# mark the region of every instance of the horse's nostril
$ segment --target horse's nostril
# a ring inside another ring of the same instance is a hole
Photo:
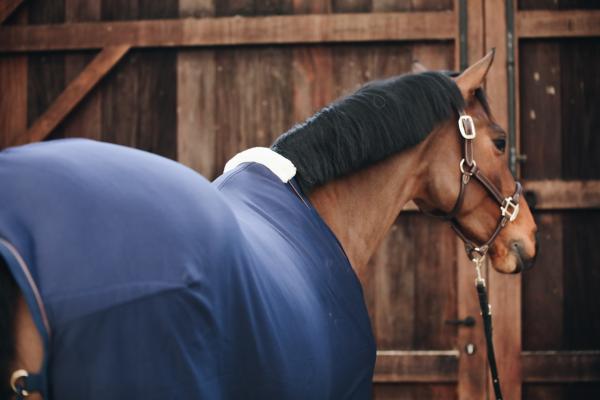
[[[537,246],[536,247],[536,253],[533,257],[525,255],[524,247],[523,243],[519,241],[514,241],[511,246],[517,258],[517,262],[519,265],[519,271],[528,269],[532,268],[536,258],[537,254]],[[535,244],[537,245],[537,240]]]

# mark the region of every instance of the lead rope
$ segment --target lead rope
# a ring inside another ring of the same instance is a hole
[[[487,350],[487,356],[496,400],[502,400],[502,396],[493,343],[492,330],[492,321],[491,306],[488,299],[485,280],[482,276],[481,271],[481,267],[484,261],[485,255],[473,258],[472,260],[475,266],[477,277],[475,282],[484,326],[484,330]]]

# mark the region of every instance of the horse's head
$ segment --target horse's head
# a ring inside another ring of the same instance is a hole
[[[459,234],[468,242],[474,243],[475,247],[485,245],[482,252],[489,254],[492,265],[498,272],[515,273],[532,266],[536,255],[536,225],[524,197],[520,195],[520,186],[515,181],[509,169],[507,159],[507,134],[495,121],[487,103],[481,87],[493,60],[493,51],[454,79],[465,101],[464,115],[472,117],[475,129],[470,128],[468,119],[464,125],[466,132],[461,133],[456,118],[441,125],[423,142],[424,160],[421,179],[425,182],[415,201],[423,211],[437,210],[450,215]],[[479,256],[475,250],[470,256]]]

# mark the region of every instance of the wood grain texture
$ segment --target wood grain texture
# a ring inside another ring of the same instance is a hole
[[[443,350],[453,347],[456,339],[457,329],[444,322],[457,317],[456,302],[456,252],[454,235],[445,224],[416,214],[402,215],[372,260],[363,276],[368,275],[367,282],[373,281],[365,290],[366,298],[371,298],[371,318],[379,349],[404,349]],[[420,251],[424,246],[428,247],[428,251]],[[435,243],[431,241],[430,237],[436,237]]]
[[[600,350],[594,351],[529,351],[523,353],[523,367],[524,381],[530,383],[534,382],[539,383],[595,382],[600,381]]]
[[[374,12],[378,12],[382,11],[386,12],[399,11],[431,11],[452,10],[453,6],[453,0],[405,0],[401,1],[395,0],[372,0],[372,8]]]
[[[31,126],[25,133],[17,138],[15,145],[43,140],[65,117],[102,78],[126,53],[130,48],[127,46],[116,46],[103,49],[92,61],[68,86],[57,98],[52,104]]]
[[[197,171],[209,179],[216,177],[220,172],[220,166],[216,165],[217,116],[215,106],[215,88],[216,72],[215,53],[211,50],[183,51],[178,52],[177,81],[177,157],[178,161]]]
[[[18,137],[27,127],[27,84],[28,80],[27,75],[27,58],[24,56],[6,56],[2,55],[0,58],[0,89],[2,93],[0,97],[0,149],[6,148],[16,141]]]
[[[561,88],[562,150],[562,176],[566,179],[600,179],[600,135],[600,115],[599,111],[600,85],[600,75],[598,71],[600,64],[600,40],[587,38],[560,42],[561,64],[560,72],[561,76]]]
[[[351,13],[370,12],[372,8],[372,0],[331,0],[333,11],[337,13]]]
[[[236,153],[249,147],[260,146],[269,146],[277,137],[291,126],[292,105],[291,74],[291,49],[281,49],[280,48],[249,48],[233,50],[226,49],[219,52],[216,57],[217,67],[216,111],[219,116],[216,164],[222,167]]]
[[[162,51],[154,49],[150,49],[140,52],[139,77],[139,85],[138,92],[139,100],[138,135],[136,139],[136,147],[175,160],[177,156],[177,103],[176,84],[177,80],[176,69],[176,53],[172,50]]]
[[[66,137],[83,137],[97,140],[101,140],[101,104],[99,92],[96,87],[90,91],[64,120],[50,135],[51,138]],[[99,20],[101,13],[101,2],[84,2],[77,0],[65,0],[65,18],[66,22],[94,21]],[[70,82],[77,77],[86,66],[93,60],[96,52],[88,52],[70,53],[65,56],[64,64],[65,82]]]
[[[373,396],[374,400],[419,400],[423,399],[432,400],[451,400],[458,399],[455,384],[407,383],[398,384],[392,383],[382,383],[375,386]]]
[[[562,400],[585,399],[595,399],[600,398],[600,384],[596,383],[576,383],[558,384],[554,383],[546,384],[537,384],[533,383],[524,385],[524,399],[531,400]]]
[[[292,72],[293,53],[291,48],[273,47],[222,48],[216,55],[216,64],[215,109],[219,119],[217,128],[216,157],[216,165],[222,168],[231,157],[241,150],[256,146],[268,146],[281,134],[292,126],[293,105]],[[218,17],[230,15],[238,13],[237,8],[251,2],[233,1],[220,4],[216,9]],[[291,3],[283,1],[276,3],[281,8],[273,8],[272,12],[286,12]],[[294,18],[292,17],[267,17],[271,18]]]
[[[238,45],[343,42],[426,40],[451,40],[454,36],[454,16],[452,12],[433,12],[356,14],[339,14],[249,17],[236,17],[103,22],[97,23],[77,23],[65,25],[30,26],[25,28],[14,26],[0,28],[0,51],[26,51],[90,49],[126,44],[137,47],[227,46]]]
[[[210,49],[200,50],[180,50],[177,55],[177,160],[200,173],[209,179],[213,179],[220,172],[220,168],[216,164],[217,117],[215,107],[215,90],[216,70],[215,51]],[[215,15],[215,2],[211,0],[198,1],[184,0],[179,3],[181,17],[211,17]]]
[[[324,14],[331,13],[332,9],[332,5],[330,0],[293,0],[292,2],[294,14]]]
[[[457,379],[457,365],[459,352],[455,350],[449,350],[447,351],[378,351],[377,356],[374,379],[376,383],[392,382],[396,383],[403,382],[455,382]]]
[[[521,165],[522,177],[529,179],[549,179],[562,177],[562,153],[561,94],[560,49],[556,44],[536,41],[520,43],[520,104],[521,138],[522,152],[527,155],[527,161]]]
[[[472,263],[468,258],[464,250],[464,243],[456,237],[455,241],[457,256],[457,288],[458,314],[455,318],[462,319],[470,315],[476,319],[476,325],[472,328],[458,328],[457,345],[460,352],[458,367],[458,375],[457,390],[459,399],[475,399],[484,398],[487,391],[488,374],[487,369],[486,345],[478,300],[473,282],[475,272]],[[486,54],[484,39],[484,1],[467,1],[467,53],[469,66],[474,63]],[[455,45],[455,66],[459,67],[459,48]],[[467,354],[466,348],[470,345],[474,346],[475,350],[474,354]],[[458,12],[459,3],[454,1],[455,12]],[[487,271],[482,272],[487,276]]]
[[[556,350],[563,349],[564,337],[563,327],[564,315],[564,283],[565,265],[563,261],[564,248],[563,243],[562,215],[558,213],[540,213],[535,216],[540,234],[538,238],[539,244],[539,253],[534,269],[524,274],[523,285],[523,350]]]
[[[525,191],[529,191],[534,193],[536,198],[536,204],[535,208],[538,210],[555,210],[596,209],[600,208],[600,180],[595,179],[593,180],[572,180],[568,181],[558,180],[551,180],[527,181],[523,182]]]
[[[293,59],[292,63],[293,71],[293,122],[302,122],[334,99],[333,88],[334,71],[331,47],[322,45],[312,46],[294,46],[293,51]],[[293,6],[296,13],[314,14],[331,12],[331,2],[327,0],[314,1],[310,0],[295,0]]]
[[[458,363],[458,376],[457,391],[460,399],[476,399],[485,397],[487,389],[487,368],[486,344],[483,329],[483,325],[480,315],[480,308],[474,284],[475,273],[472,262],[468,258],[464,250],[464,243],[456,237],[457,269],[458,313],[454,318],[463,319],[469,316],[475,318],[476,323],[472,328],[458,327],[457,346],[460,352]],[[466,347],[470,345],[474,346],[475,352],[467,355]],[[483,270],[484,276],[487,275],[487,271]]]
[[[600,11],[580,10],[573,10],[569,11],[522,11],[517,14],[515,24],[516,36],[520,38],[554,38],[577,37],[591,37],[600,36]]]
[[[45,52],[41,53],[28,55],[28,74],[27,101],[28,123],[29,127],[50,106],[65,88],[64,54]],[[65,22],[65,7],[64,0],[38,2],[28,2],[24,4],[28,15],[28,25],[21,27],[28,30],[32,25],[49,24],[60,24]],[[22,143],[18,141],[14,143]]]
[[[598,238],[600,234],[600,211],[587,211],[585,212],[568,212],[563,217],[563,243],[564,253],[563,257],[564,269],[564,320],[563,324],[564,340],[563,348],[575,350],[600,349],[600,303],[598,299],[600,288],[600,254],[598,250]]]
[[[494,272],[488,276],[488,287],[494,322],[494,342],[500,379],[501,377],[503,394],[507,399],[517,399],[521,398],[521,304],[521,275],[504,275]],[[486,84],[486,89],[491,106],[497,122],[502,126],[508,127],[507,72],[505,67],[507,60],[506,47],[506,19],[500,16],[505,16],[505,2],[500,0],[486,1],[484,10],[486,31],[485,43],[487,49],[496,48],[494,64],[487,75]],[[493,398],[493,389],[488,381],[488,397]]]

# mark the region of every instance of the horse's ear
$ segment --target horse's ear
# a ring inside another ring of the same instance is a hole
[[[457,77],[454,79],[461,92],[465,100],[469,100],[474,94],[475,90],[481,87],[494,59],[495,49],[492,49],[487,55],[468,68]]]
[[[414,74],[425,72],[429,70],[422,64],[417,60],[413,60],[411,69],[413,74]]]

